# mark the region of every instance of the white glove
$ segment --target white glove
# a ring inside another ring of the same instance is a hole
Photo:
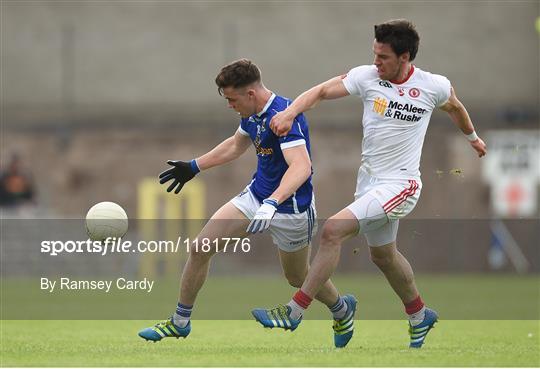
[[[277,209],[278,204],[277,200],[270,198],[263,200],[263,204],[259,208],[250,223],[247,229],[247,233],[253,233],[262,232],[269,228],[271,221],[274,216]]]

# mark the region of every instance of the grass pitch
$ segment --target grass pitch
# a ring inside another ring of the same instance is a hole
[[[165,366],[192,367],[197,366],[242,367],[249,366],[346,367],[379,366],[422,367],[456,366],[489,367],[505,366],[520,367],[540,367],[539,320],[515,321],[440,321],[428,336],[424,347],[419,350],[408,349],[407,325],[405,321],[388,320],[382,321],[357,321],[355,335],[346,349],[333,349],[331,321],[304,321],[295,332],[263,329],[256,321],[241,320],[237,321],[204,320],[194,321],[192,334],[186,339],[165,339],[157,343],[146,342],[137,336],[138,330],[156,321],[2,321],[1,366],[112,366],[156,367]]]
[[[336,277],[334,281],[343,293],[355,293],[359,300],[355,334],[346,349],[334,349],[333,334],[327,308],[316,302],[306,313],[306,319],[295,332],[263,329],[249,314],[250,309],[288,301],[294,290],[281,278],[266,278],[262,276],[211,277],[201,292],[193,316],[193,331],[187,339],[165,339],[158,343],[145,342],[136,335],[140,329],[155,324],[158,320],[136,320],[167,317],[175,303],[178,281],[159,281],[152,295],[81,293],[56,295],[40,291],[36,280],[1,280],[0,366],[65,367],[91,366],[108,367],[122,366],[143,367],[251,367],[255,366],[306,367],[446,367],[540,367],[540,293],[537,274],[522,277],[499,275],[417,275],[417,282],[426,301],[438,311],[442,319],[428,335],[425,346],[419,350],[408,350],[407,324],[398,298],[381,275],[352,275]],[[90,320],[68,320],[83,317]]]

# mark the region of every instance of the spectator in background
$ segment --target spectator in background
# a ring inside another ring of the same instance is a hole
[[[33,180],[30,173],[26,172],[21,169],[21,160],[17,154],[13,154],[7,166],[0,172],[0,207],[17,207],[22,205],[33,204],[35,195]]]

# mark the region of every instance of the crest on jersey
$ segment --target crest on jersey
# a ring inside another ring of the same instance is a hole
[[[417,98],[420,94],[420,93],[419,89],[415,88],[411,88],[409,91],[409,93],[410,97],[415,98]]]
[[[398,87],[399,96],[404,96],[405,92],[404,88]]]

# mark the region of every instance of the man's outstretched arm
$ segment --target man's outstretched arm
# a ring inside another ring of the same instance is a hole
[[[160,184],[166,183],[172,180],[172,182],[167,189],[167,193],[173,190],[177,195],[184,185],[196,175],[199,171],[227,163],[237,158],[245,152],[250,145],[251,139],[237,131],[235,135],[225,140],[219,144],[209,152],[196,159],[194,159],[188,162],[168,160],[167,163],[173,167],[162,172],[159,176]]]
[[[251,144],[251,139],[237,131],[234,135],[223,141],[210,151],[196,159],[197,164],[200,170],[205,170],[217,166],[225,164],[238,158],[244,153]]]
[[[451,95],[449,99],[445,104],[441,106],[441,109],[449,114],[452,120],[456,125],[466,136],[474,150],[476,151],[479,157],[483,157],[487,152],[486,144],[484,142],[476,133],[473,124],[467,111],[463,104],[457,98],[453,88],[451,88]]]
[[[272,119],[270,123],[270,127],[277,136],[285,136],[291,128],[295,117],[300,114],[315,107],[321,100],[325,100],[341,98],[349,95],[349,93],[343,84],[342,77],[338,76],[324,82],[306,91],[296,98],[292,104],[285,110],[276,114]]]

